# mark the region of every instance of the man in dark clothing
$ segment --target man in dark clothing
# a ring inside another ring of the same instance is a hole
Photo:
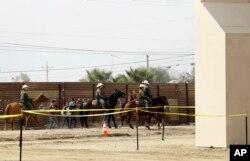
[[[96,98],[98,102],[98,103],[101,107],[103,109],[107,108],[105,107],[105,103],[106,97],[104,94],[103,89],[104,84],[102,83],[98,83],[96,87],[97,87],[96,94]],[[106,114],[103,119],[104,124],[105,123],[107,122],[108,117]]]
[[[20,95],[20,102],[24,108],[24,109],[28,110],[32,110],[33,108],[33,106],[31,100],[28,95],[27,91],[29,87],[28,85],[24,84],[22,87]]]
[[[104,96],[103,89],[104,84],[102,83],[98,83],[96,87],[97,87],[96,94],[96,100],[97,98],[99,105],[100,103],[101,108],[105,109],[105,101],[106,97]]]
[[[146,108],[146,109],[151,105],[152,101],[152,97],[151,90],[149,86],[149,82],[146,80],[145,80],[142,82],[144,86],[143,93],[143,98]]]

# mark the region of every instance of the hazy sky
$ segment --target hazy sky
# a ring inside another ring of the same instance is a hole
[[[194,54],[194,0],[0,0],[0,54],[1,58],[0,63],[0,81],[11,81],[11,78],[17,75],[22,71],[30,76],[32,81],[46,81],[46,75],[42,68],[48,60],[49,66],[54,68],[49,72],[49,81],[77,81],[86,74],[85,70],[97,65],[102,69],[112,70],[114,74],[122,73],[126,68],[146,65],[146,54],[149,54],[150,65],[155,67],[160,66],[164,67],[171,66],[172,72],[190,71],[190,63],[194,62],[194,55],[179,55],[182,54]]]

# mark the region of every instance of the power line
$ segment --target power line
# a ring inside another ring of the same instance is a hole
[[[166,6],[173,7],[192,7],[192,5],[179,5],[175,4],[163,3],[156,3],[152,1],[152,2],[138,2],[134,1],[126,2],[117,1],[119,2],[112,0],[114,1],[110,0],[88,0],[88,2],[106,3],[115,4],[120,4],[135,5],[144,5],[155,6],[153,5],[157,6],[168,7]]]
[[[90,66],[84,67],[76,67],[64,68],[60,68],[50,69],[52,71],[69,70],[77,69],[81,69],[94,68],[105,67],[109,66],[108,67],[112,66],[112,65],[108,64],[105,64],[103,65]],[[38,72],[45,71],[41,69],[37,69],[35,70],[27,70],[19,71],[21,70],[17,71],[0,71],[0,73],[12,73],[27,72]],[[128,62],[124,63],[114,64],[113,65],[114,66],[117,66],[131,64],[144,63],[147,61],[145,60],[141,61]],[[160,61],[166,59],[164,60],[169,59],[170,59],[169,56],[168,58],[164,58],[149,60],[152,61]],[[187,57],[185,56],[179,56],[182,57]]]
[[[137,54],[142,55],[146,55],[149,53],[151,53],[155,55],[162,55],[160,54],[167,55],[165,54],[172,55],[170,54],[179,55],[193,55],[194,52],[186,51],[172,51],[174,52],[166,51],[128,51],[110,50],[104,50],[86,49],[72,48],[58,47],[46,46],[40,45],[24,44],[16,43],[4,42],[0,42],[0,44],[8,45],[12,45],[10,46],[8,46],[7,49],[0,48],[0,50],[7,50],[20,51],[24,51],[26,50],[12,49],[11,48],[11,47],[20,48],[25,48],[25,47],[29,49],[44,49],[60,51],[66,52],[64,51],[71,52],[97,52],[96,54],[100,53],[104,54],[105,53],[113,53],[120,54],[118,53],[129,54],[133,54],[133,55]],[[179,54],[181,53],[187,53],[185,54]],[[1,47],[5,47],[7,46],[3,46]],[[191,52],[193,54],[190,54]],[[27,51],[29,51],[28,49]],[[188,52],[189,54],[187,54]]]
[[[126,40],[143,41],[155,41],[172,42],[176,43],[179,42],[190,42],[190,43],[194,41],[195,40],[176,40],[166,39],[148,38],[142,38],[124,37],[118,37],[106,36],[102,36],[84,35],[72,35],[66,34],[48,33],[38,33],[28,32],[10,31],[0,31],[0,33],[15,34],[21,34],[34,36],[48,36],[65,37],[76,37],[85,38],[102,39],[107,39],[122,40]]]

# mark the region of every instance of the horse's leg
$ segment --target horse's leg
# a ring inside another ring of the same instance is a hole
[[[120,123],[119,127],[120,129],[123,125],[124,117],[126,117],[122,114],[118,117],[121,118],[121,125]]]
[[[132,115],[130,113],[127,118],[127,121],[131,129],[135,129],[134,128],[131,123],[130,120]]]
[[[110,121],[111,123],[111,116],[109,115],[107,115],[107,123],[109,128],[111,128]]]
[[[29,117],[24,117],[25,123],[25,130],[26,130],[28,125]]]
[[[40,125],[37,115],[35,115],[34,117],[33,115],[33,120],[34,120],[38,128],[39,126],[40,128]]]
[[[8,120],[6,117],[5,122],[4,130],[7,130],[7,126]]]
[[[161,129],[161,123],[163,127],[164,125],[162,123],[162,115],[161,114],[157,114],[156,116],[158,119],[158,129]]]
[[[117,124],[116,124],[114,115],[112,113],[111,117],[114,124],[114,126],[117,130]]]
[[[80,117],[81,126],[83,129],[84,125],[84,117]]]
[[[14,126],[13,128],[14,122],[14,118],[11,118],[11,129],[14,130]]]
[[[145,123],[147,129],[151,129],[150,128],[149,124],[152,116],[150,114],[146,113],[145,117],[145,121],[146,125]],[[148,114],[148,118],[147,116]]]
[[[88,117],[85,117],[84,119],[85,123],[85,127],[88,128],[89,128],[87,121]]]

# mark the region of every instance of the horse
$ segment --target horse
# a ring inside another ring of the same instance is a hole
[[[6,115],[12,115],[21,114],[23,109],[23,108],[21,104],[17,102],[15,102],[7,104],[4,113]],[[25,127],[25,129],[27,129],[29,118],[33,118],[37,126],[40,126],[40,124],[38,120],[37,115],[35,115],[23,112],[23,120]],[[32,101],[32,106],[33,104],[34,109],[38,109],[39,105],[43,102],[47,102],[50,100],[47,97],[42,94],[39,95],[39,96]],[[12,130],[13,130],[13,126],[15,118],[6,118],[5,121],[5,125],[4,129],[7,130],[7,124],[10,123],[11,125]]]
[[[117,89],[115,89],[115,92],[110,95],[111,96],[107,98],[105,102],[107,110],[108,108],[109,110],[109,111],[105,113],[113,113],[116,105],[119,98],[125,98],[126,96],[126,94],[121,91]],[[95,103],[96,101],[97,100],[92,100],[90,99],[83,102],[82,106],[80,106],[80,109],[86,109],[101,108]],[[111,127],[110,123],[112,119],[115,128],[117,128],[117,126],[115,121],[114,114],[109,114],[111,115],[107,115],[107,117],[104,117],[109,121],[107,121],[109,129]],[[86,129],[87,127],[88,129],[88,125],[87,121],[88,117],[81,117],[80,120],[83,128],[85,124]],[[88,115],[90,112],[91,111],[83,111],[85,112],[81,112],[80,115]],[[92,112],[92,113],[96,113],[98,112]],[[102,110],[101,112],[104,113]]]
[[[150,128],[150,126],[149,125],[152,117],[154,117],[157,121],[158,129],[160,129],[160,125],[162,122],[162,114],[158,114],[164,112],[164,107],[165,105],[169,105],[167,98],[165,96],[161,96],[152,99],[152,103],[151,105],[156,108],[149,108],[148,111],[150,112],[145,111],[141,111],[144,106],[139,103],[138,99],[139,97],[137,92],[130,90],[131,96],[131,97],[130,101],[124,103],[123,108],[122,106],[123,110],[131,109],[135,109],[138,107],[139,107],[139,111],[138,109],[136,116],[139,124],[139,122],[142,116],[148,116],[147,120],[146,118],[145,121],[145,125],[149,130]],[[125,117],[127,118],[127,121],[130,127],[131,128],[133,129],[134,128],[131,124],[130,120],[133,113],[136,113],[134,112],[126,112],[122,117],[122,121],[120,126],[123,126],[123,122]],[[150,113],[151,112],[153,113]],[[154,113],[155,112],[157,113]]]
[[[131,94],[130,100],[125,102],[122,106],[122,112],[123,110],[127,110],[136,109],[138,107],[139,103],[138,99],[139,97],[138,93],[137,93],[134,91],[130,90],[130,96]],[[135,111],[130,111],[132,112],[127,112],[120,115],[118,115],[118,120],[120,116],[122,116],[121,119],[121,123],[119,127],[123,126],[124,120],[126,117],[127,122],[129,125],[131,129],[135,129],[134,128],[131,123],[130,120],[133,113],[135,113]],[[139,124],[139,115],[136,114],[136,118],[137,118]]]

